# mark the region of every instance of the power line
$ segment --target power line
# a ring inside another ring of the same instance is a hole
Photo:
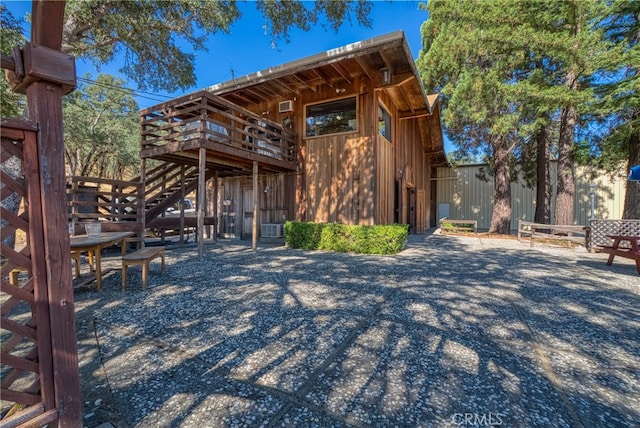
[[[162,102],[169,99],[173,99],[174,97],[166,95],[142,91],[137,90],[124,86],[117,85],[111,84],[104,82],[100,82],[90,79],[83,77],[77,77],[77,80],[86,83],[130,94],[135,97],[145,99],[156,102]]]

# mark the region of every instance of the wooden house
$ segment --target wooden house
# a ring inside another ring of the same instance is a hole
[[[212,216],[218,219],[216,227],[219,235],[242,237],[255,236],[262,226],[262,235],[277,236],[284,220],[293,220],[367,225],[397,223],[409,224],[411,233],[421,233],[435,221],[435,196],[432,191],[432,178],[435,167],[446,164],[437,95],[426,95],[403,32],[399,31],[334,49],[219,84],[142,111],[142,158],[197,167],[198,186],[183,175],[181,183],[200,188],[199,199],[198,217]],[[150,223],[154,216],[146,216]]]

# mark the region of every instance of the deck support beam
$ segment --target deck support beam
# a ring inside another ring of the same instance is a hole
[[[218,176],[218,170],[214,171],[213,184],[214,188],[213,189],[213,199],[212,203],[214,222],[212,239],[215,244],[217,242],[218,224],[218,187],[219,183]]]
[[[184,232],[185,224],[184,215],[185,217],[184,208],[184,201],[186,196],[185,183],[185,166],[183,163],[180,170],[180,196],[179,209],[180,213],[179,234],[179,242],[180,246],[184,245]],[[164,189],[165,183],[163,182],[162,186]],[[163,235],[165,232],[163,228]]]
[[[257,251],[258,229],[259,202],[258,187],[258,162],[254,160],[253,165],[253,213],[252,236],[252,250]]]
[[[146,166],[147,164],[146,159],[142,158],[141,161],[140,182],[142,183],[141,192],[138,196],[138,210],[136,214],[142,214],[141,218],[142,226],[141,224],[140,248],[145,248],[146,219],[144,213],[146,205],[146,190],[145,186],[146,180]]]
[[[197,222],[198,257],[199,261],[203,259],[204,249],[204,223],[205,203],[206,179],[205,175],[206,169],[206,148],[202,147],[199,150],[199,159],[198,182],[198,190],[197,195],[198,199]]]
[[[37,252],[32,255],[32,266],[37,284],[35,293],[38,334],[37,343],[39,360],[40,396],[44,412],[57,412],[57,420],[52,425],[59,427],[81,427],[83,422],[74,301],[72,284],[70,247],[68,235],[62,104],[63,89],[59,81],[46,79],[29,83],[26,89],[29,118],[40,126],[36,153],[30,153],[26,160],[24,175],[28,176],[35,164],[38,177],[40,194],[29,197],[40,198],[39,212],[33,212],[33,207],[29,206],[29,236],[35,236],[36,231],[44,238],[33,249]],[[32,1],[31,43],[59,52],[61,47],[65,2]],[[44,65],[49,78],[56,72],[56,64],[45,60]],[[75,67],[71,75],[75,87]],[[46,287],[46,292],[40,295],[39,291]]]

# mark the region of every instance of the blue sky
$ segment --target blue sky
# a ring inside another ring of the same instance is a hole
[[[241,76],[351,43],[399,30],[403,30],[409,42],[413,57],[417,58],[421,46],[420,33],[420,26],[428,17],[427,12],[419,8],[420,1],[395,1],[374,1],[371,17],[373,24],[371,28],[360,27],[357,23],[347,23],[336,33],[329,29],[325,30],[319,26],[307,32],[296,29],[291,31],[290,42],[278,41],[274,49],[271,45],[271,40],[263,31],[264,20],[252,1],[240,3],[242,17],[232,25],[230,34],[219,33],[209,36],[208,52],[196,52],[196,65],[197,83],[193,88],[167,95],[176,96],[200,89]],[[31,10],[31,1],[6,1],[1,2],[17,17],[22,17]],[[76,62],[78,77],[90,72],[94,77],[99,73],[90,61],[81,60]],[[118,63],[101,66],[100,72],[118,75]],[[140,99],[141,107],[150,106],[154,101]],[[129,86],[136,90],[135,82],[130,82]],[[24,26],[28,37],[28,24]]]
[[[271,39],[263,32],[264,19],[251,1],[239,3],[242,15],[232,26],[230,35],[219,33],[210,36],[208,42],[208,52],[196,52],[196,66],[197,84],[188,90],[171,93],[161,92],[157,93],[172,98],[241,76],[355,42],[399,30],[405,32],[414,60],[418,56],[421,46],[420,27],[428,17],[428,13],[420,8],[420,1],[395,1],[373,1],[371,17],[372,28],[361,27],[355,22],[344,24],[337,33],[318,26],[307,32],[295,29],[290,32],[290,42],[278,41],[274,49],[271,45]],[[88,72],[95,78],[99,72],[119,75],[117,63],[103,66],[98,71],[90,61],[79,60],[77,64],[77,76],[83,76]],[[31,1],[2,1],[15,17],[22,17],[31,10]],[[141,109],[166,100],[161,96],[153,99],[136,97]],[[128,86],[137,90],[135,82],[128,82]],[[24,26],[28,37],[29,28]]]

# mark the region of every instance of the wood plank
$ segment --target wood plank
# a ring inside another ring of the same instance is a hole
[[[206,179],[205,175],[206,169],[206,149],[201,147],[200,152],[198,182],[198,188],[197,195],[198,199],[197,214],[197,228],[198,250],[198,259],[202,260],[204,253],[204,221],[206,205]],[[184,218],[183,214],[180,218]]]
[[[7,330],[20,335],[36,341],[37,339],[36,329],[14,321],[3,316],[0,319],[0,327]]]
[[[1,389],[0,395],[3,399],[3,401],[8,401],[23,404],[32,405],[40,403],[41,398],[39,394],[33,394],[22,392],[15,391],[3,388]],[[3,422],[3,428],[5,425],[3,420]]]
[[[252,234],[252,250],[257,251],[258,233],[259,200],[258,177],[258,162],[254,160],[253,165],[253,211]]]
[[[13,298],[27,303],[32,306],[35,302],[35,298],[32,292],[21,287],[13,285],[7,284],[6,287],[3,283],[2,292],[9,294]],[[7,302],[2,304],[3,309]]]
[[[53,364],[53,354],[51,332],[51,322],[49,306],[45,248],[41,244],[31,250],[31,267],[33,276],[31,280],[34,294],[34,314],[37,327],[37,336],[39,367],[39,376],[42,388],[40,394],[45,410],[57,410],[55,394],[55,382]],[[29,220],[29,232],[30,242],[44,243],[44,238],[41,183],[38,150],[38,141],[35,133],[30,133],[25,136],[24,145],[24,172],[29,194],[28,212]],[[66,263],[70,264],[70,260]]]
[[[599,251],[613,255],[636,260],[640,260],[640,252],[636,252],[630,249],[624,249],[609,247],[602,247]]]
[[[32,422],[41,415],[44,414],[44,405],[39,402],[19,411],[14,414],[13,415],[2,420],[2,424],[3,428],[14,428],[22,425],[27,422]],[[33,425],[35,426],[44,426],[47,422],[43,424]],[[57,418],[57,413],[53,419],[49,423]],[[56,413],[54,408],[53,412]]]
[[[32,419],[26,424],[25,423],[24,428],[34,426],[45,426],[57,420],[59,415],[57,409],[51,409],[37,416]],[[22,428],[23,426],[19,426]]]
[[[57,407],[59,411],[59,422],[61,426],[77,426],[82,424],[82,409],[77,348],[68,230],[67,223],[66,188],[64,160],[64,141],[61,100],[63,95],[61,87],[45,81],[32,83],[27,89],[27,95],[30,118],[46,131],[41,133],[37,143],[36,159],[42,159],[39,170],[40,187],[47,191],[41,191],[42,211],[30,213],[30,224],[41,224],[44,232],[43,251],[33,257],[36,270],[46,278],[46,293],[36,297],[36,303],[48,301],[50,324],[43,331],[50,331],[53,367],[43,364],[42,371],[45,381],[53,379],[54,395],[45,396],[45,409]],[[32,24],[32,42],[56,49],[60,49],[65,2],[52,2],[38,1],[33,3]],[[43,291],[36,287],[36,292]]]
[[[39,369],[38,363],[27,359],[18,357],[14,355],[5,353],[0,354],[3,365],[7,365],[20,370],[38,373]]]

